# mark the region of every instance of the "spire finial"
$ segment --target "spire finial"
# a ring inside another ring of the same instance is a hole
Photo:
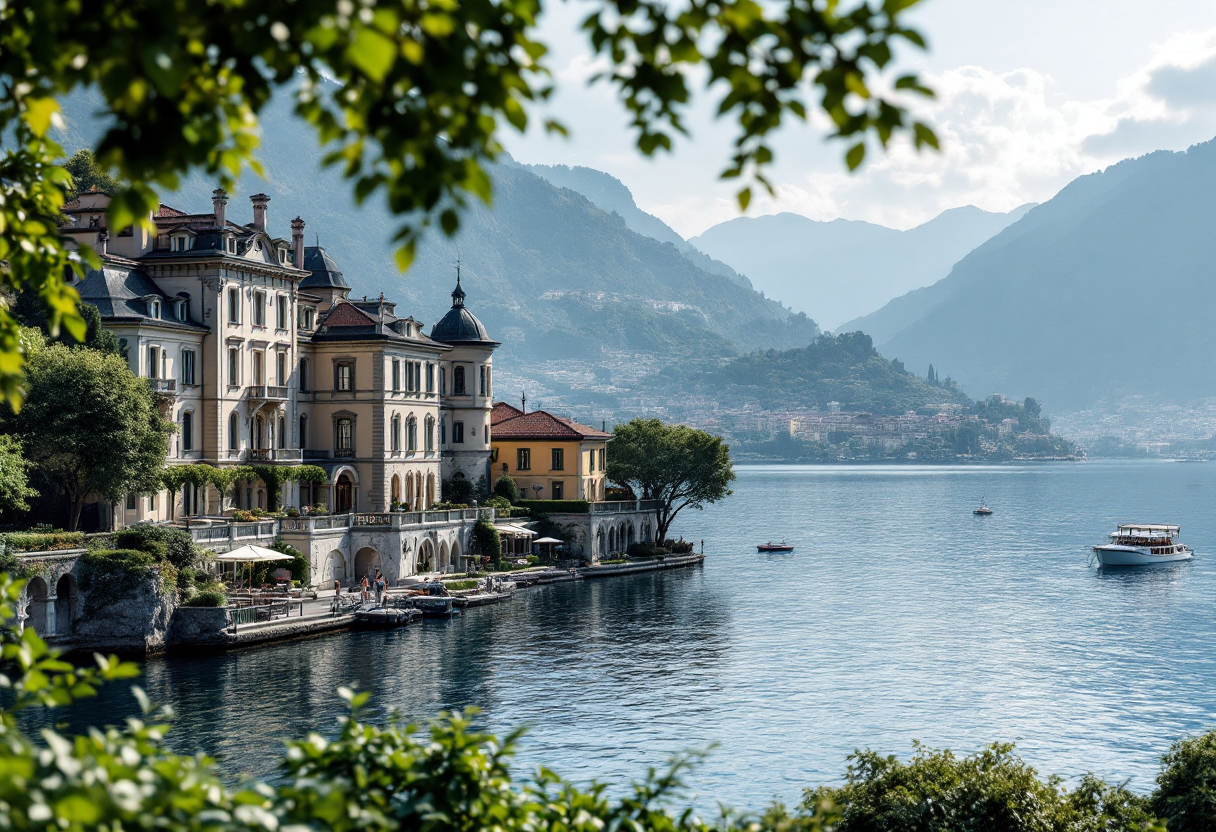
[[[452,295],[453,303],[453,307],[461,307],[464,303],[465,293],[461,286],[461,264],[459,254],[456,265],[457,275],[457,283]]]
[[[521,408],[522,412],[526,414],[526,401],[527,403],[526,390],[521,395]]]

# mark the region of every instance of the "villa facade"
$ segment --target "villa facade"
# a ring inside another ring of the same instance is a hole
[[[209,213],[190,214],[163,204],[151,218],[155,233],[136,227],[111,236],[104,217],[110,197],[101,192],[86,192],[63,209],[72,222],[63,230],[78,246],[96,249],[104,264],[76,284],[82,300],[99,307],[103,324],[121,340],[133,372],[146,379],[158,396],[163,415],[177,425],[167,464],[204,463],[220,466],[314,463],[327,471],[325,484],[285,484],[279,501],[288,506],[322,505],[332,512],[424,511],[440,499],[444,479],[489,477],[492,355],[497,345],[466,305],[458,271],[452,307],[427,335],[423,322],[397,313],[396,304],[384,298],[355,300],[340,267],[322,248],[304,246],[304,220],[291,220],[289,237],[274,236],[269,218],[269,196],[251,196],[252,222],[242,225],[227,218],[229,195],[217,189]],[[268,506],[265,485],[254,481],[231,500],[211,489],[129,496],[113,509],[114,526]]]

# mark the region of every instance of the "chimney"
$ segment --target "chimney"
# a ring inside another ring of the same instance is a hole
[[[258,230],[262,231],[266,231],[267,225],[267,209],[270,198],[263,193],[259,193],[250,197],[253,208],[253,227]]]
[[[305,222],[298,216],[291,222],[292,238],[293,266],[297,269],[303,269],[304,259],[304,234]]]
[[[213,208],[216,227],[223,228],[226,223],[225,215],[226,205],[228,198],[227,193],[221,188],[217,188],[213,193]]]
[[[526,392],[521,394],[521,411],[526,414],[526,404],[527,400],[526,396]]]

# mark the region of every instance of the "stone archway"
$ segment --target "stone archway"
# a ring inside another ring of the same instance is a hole
[[[634,523],[630,522],[627,527],[627,532],[626,549],[636,542]]]
[[[447,541],[441,541],[439,549],[439,554],[438,558],[440,563],[445,563],[449,562],[450,556],[450,550]]]
[[[354,580],[359,583],[364,575],[368,576],[370,582],[374,577],[377,569],[383,570],[380,553],[372,547],[364,547],[356,553],[354,561]]]
[[[596,539],[595,550],[592,554],[597,557],[604,555],[607,551],[605,548],[605,533],[603,528],[601,525],[596,532]]]
[[[450,566],[452,565],[459,566],[462,553],[462,547],[459,540],[453,540],[447,565]]]
[[[73,632],[75,619],[78,608],[78,588],[75,576],[69,573],[63,575],[56,584],[55,617],[55,635],[69,635]]]
[[[26,589],[28,600],[26,612],[26,623],[40,636],[48,636],[48,621],[47,617],[48,599],[48,587],[46,581],[40,576],[35,576],[29,582]]]
[[[346,556],[339,550],[333,550],[328,555],[326,561],[326,565],[322,573],[322,575],[327,577],[329,581],[339,581],[345,584],[348,578]]]
[[[443,558],[442,549],[437,559],[434,543],[429,539],[424,539],[419,546],[419,563],[434,563],[438,569],[443,570]]]
[[[353,511],[355,507],[354,490],[354,484],[350,476],[344,472],[338,477],[334,487],[334,513],[345,513]]]

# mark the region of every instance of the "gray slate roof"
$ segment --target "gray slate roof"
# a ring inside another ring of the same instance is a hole
[[[209,330],[207,326],[191,321],[179,321],[173,318],[172,302],[141,269],[105,261],[101,270],[91,270],[77,287],[81,299],[97,307],[104,320],[121,321],[131,321],[192,330]],[[159,318],[154,319],[148,315],[145,297],[158,296],[162,299]]]

